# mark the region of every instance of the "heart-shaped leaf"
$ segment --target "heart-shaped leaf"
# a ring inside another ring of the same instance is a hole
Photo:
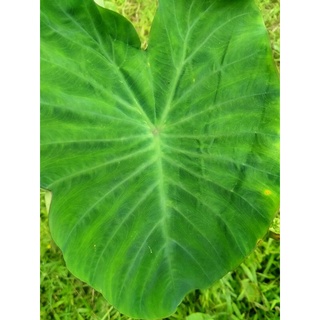
[[[149,46],[146,51],[141,50],[138,36],[132,25],[120,15],[97,6],[92,0],[41,0],[41,186],[53,192],[49,217],[52,237],[63,252],[66,263],[71,272],[103,294],[107,300],[122,312],[132,317],[157,318],[172,314],[187,292],[195,288],[205,288],[234,268],[252,251],[258,239],[264,235],[279,205],[279,80],[272,58],[268,36],[259,12],[253,0],[161,0],[152,28]]]

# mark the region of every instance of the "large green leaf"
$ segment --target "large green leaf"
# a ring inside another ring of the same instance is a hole
[[[268,36],[259,12],[253,0],[161,0],[152,28],[149,46],[146,51],[141,50],[138,36],[132,25],[120,15],[99,7],[90,0],[41,0],[41,186],[53,192],[49,218],[52,237],[61,249],[70,271],[102,293],[110,303],[129,316],[143,318],[158,318],[172,314],[187,292],[195,288],[205,288],[234,268],[252,251],[258,239],[264,235],[279,205],[279,79],[272,59]]]

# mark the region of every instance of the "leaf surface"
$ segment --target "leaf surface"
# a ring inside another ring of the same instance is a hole
[[[131,24],[124,18],[114,12],[99,7],[90,0],[41,0],[41,186],[53,192],[49,218],[52,237],[62,251],[67,265],[72,273],[98,290],[121,312],[136,318],[158,318],[171,315],[188,291],[197,288],[206,288],[240,263],[254,248],[257,240],[265,234],[279,206],[279,80],[272,58],[268,36],[259,12],[253,0],[203,0],[183,1],[161,0],[151,31],[149,46],[146,51],[141,50],[139,37]]]

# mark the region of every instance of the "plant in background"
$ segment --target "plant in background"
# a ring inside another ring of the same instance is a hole
[[[142,50],[139,38],[131,23],[117,13],[98,6],[91,0],[59,0],[55,1],[41,0],[41,186],[52,193],[49,218],[52,237],[62,251],[69,270],[80,279],[90,284],[122,313],[139,318],[158,318],[171,315],[188,291],[197,288],[206,288],[238,265],[254,248],[258,239],[263,237],[279,207],[279,80],[272,56],[268,36],[260,13],[253,0],[193,0],[161,0],[153,23],[147,50]]]

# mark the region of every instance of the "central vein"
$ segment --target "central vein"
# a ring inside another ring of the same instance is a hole
[[[158,176],[159,186],[159,201],[160,209],[162,214],[163,220],[166,220],[167,216],[167,210],[166,206],[167,202],[167,192],[165,183],[164,178],[164,174],[162,158],[162,154],[160,136],[159,134],[155,134],[154,136],[155,150],[157,161],[156,163]],[[166,224],[165,222],[164,225]]]
[[[157,160],[156,164],[159,184],[158,183],[159,196],[159,207],[161,214],[161,228],[165,246],[163,247],[164,253],[164,258],[167,264],[168,270],[171,280],[172,290],[176,290],[175,284],[175,280],[173,264],[174,263],[173,259],[172,244],[172,238],[170,237],[169,222],[169,211],[167,206],[168,200],[168,190],[166,182],[165,184],[165,179],[163,161],[163,152],[161,148],[161,139],[159,134],[155,135],[154,136],[155,149]]]

